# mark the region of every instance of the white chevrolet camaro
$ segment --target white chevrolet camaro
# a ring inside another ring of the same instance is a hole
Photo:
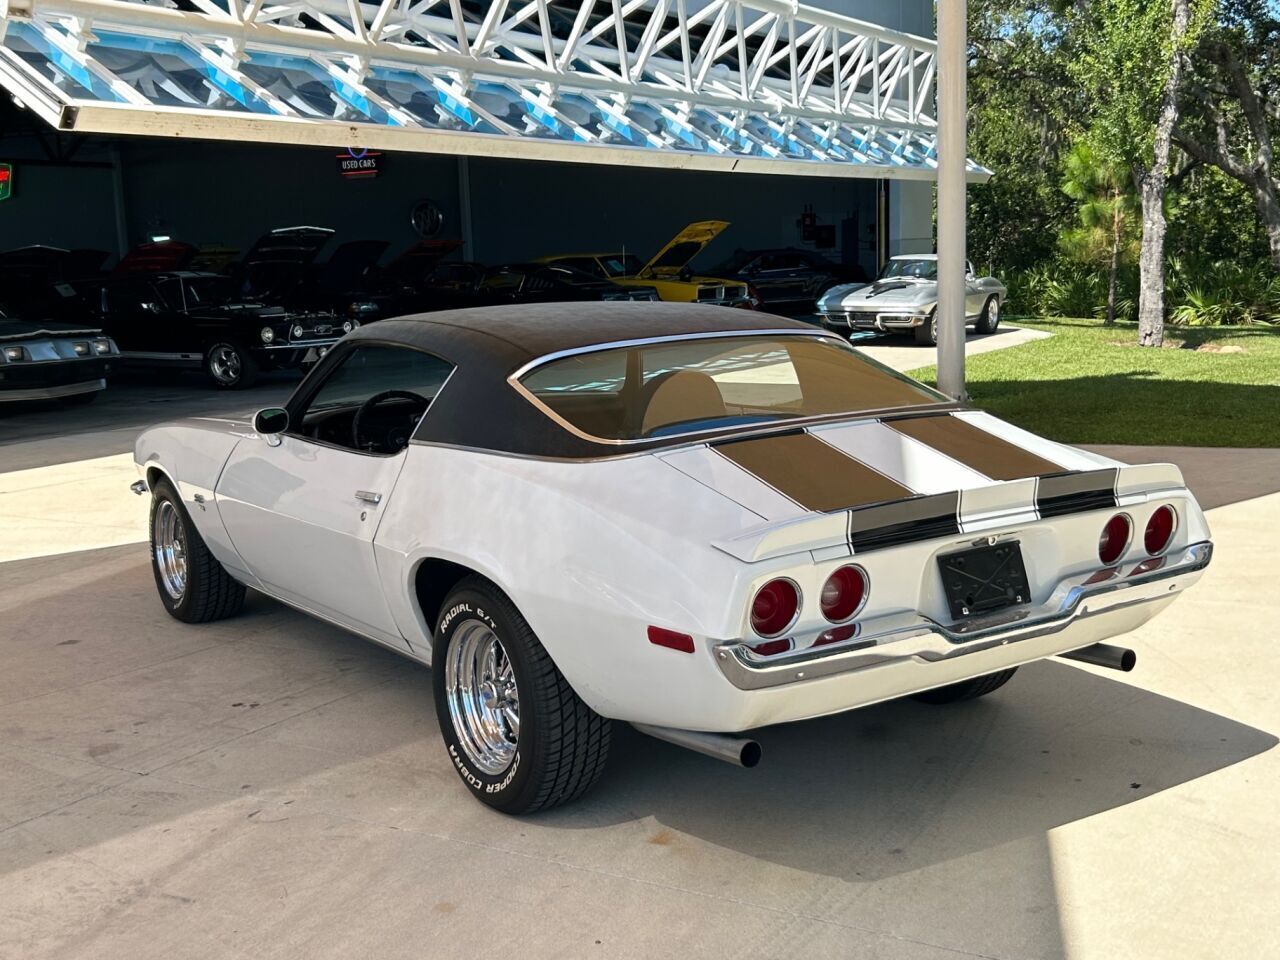
[[[608,756],[612,721],[748,767],[760,757],[746,730],[829,714],[909,694],[937,704],[980,696],[1004,685],[1019,664],[1059,654],[1128,670],[1133,652],[1099,642],[1143,625],[1200,576],[1212,552],[1204,515],[1173,465],[1130,466],[1037,437],[867,360],[837,335],[779,317],[705,305],[572,303],[443,312],[368,325],[346,337],[310,372],[284,408],[262,410],[249,422],[197,418],[155,426],[137,439],[138,492],[151,491],[152,562],[160,599],[174,617],[190,624],[233,616],[251,588],[430,665],[444,746],[462,781],[482,802],[518,814],[576,799],[597,780]]]

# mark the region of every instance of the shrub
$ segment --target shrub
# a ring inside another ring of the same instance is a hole
[[[1224,260],[1196,264],[1175,257],[1167,261],[1165,304],[1169,323],[1177,325],[1234,325],[1264,322],[1280,324],[1280,279],[1267,263],[1242,263]],[[1107,288],[1105,270],[1063,261],[1055,261],[1013,272],[1008,278],[1011,309],[1029,315],[1081,317],[1104,317],[1106,308]],[[1136,268],[1121,269],[1117,286],[1116,317],[1122,320],[1136,320],[1139,278]]]

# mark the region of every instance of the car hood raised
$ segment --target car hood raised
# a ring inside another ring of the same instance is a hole
[[[728,221],[708,220],[689,224],[667,243],[658,252],[641,270],[637,276],[642,278],[665,277],[674,277],[714,239],[730,225]]]

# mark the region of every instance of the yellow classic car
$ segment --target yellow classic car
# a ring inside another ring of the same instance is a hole
[[[689,224],[667,243],[654,257],[644,264],[635,255],[624,252],[606,253],[565,254],[539,258],[539,262],[567,265],[625,286],[643,286],[656,288],[662,301],[705,303],[741,307],[753,308],[759,304],[749,285],[741,281],[693,275],[688,266],[691,260],[730,224],[726,221],[708,220]]]

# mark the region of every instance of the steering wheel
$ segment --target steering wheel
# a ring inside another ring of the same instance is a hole
[[[379,404],[394,399],[411,401],[421,405],[421,412],[425,412],[430,403],[430,400],[412,392],[403,390],[387,390],[369,397],[358,408],[352,420],[352,442],[356,449],[372,449],[376,444],[371,438],[366,444],[362,435],[362,423],[366,416]],[[386,441],[388,446],[394,445],[396,438],[389,433]],[[403,441],[409,440],[407,430]]]

